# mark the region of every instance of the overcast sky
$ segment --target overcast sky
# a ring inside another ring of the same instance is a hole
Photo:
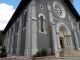
[[[20,0],[15,0],[17,1],[13,0],[0,0],[0,30],[4,30],[4,29],[6,25],[10,19],[12,15],[16,9],[18,5],[20,2]],[[79,8],[80,4],[80,0],[74,0],[74,5],[79,14],[80,14],[80,6]]]

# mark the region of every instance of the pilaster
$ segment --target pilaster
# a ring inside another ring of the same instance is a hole
[[[56,35],[56,27],[54,21],[53,23],[53,18],[50,5],[48,2],[48,8],[49,12],[50,22],[52,25],[52,39],[54,43],[53,44],[54,47],[52,48],[54,48],[56,57],[59,57],[58,44],[57,38]],[[53,52],[54,52],[54,51],[53,50]]]
[[[38,50],[37,47],[37,24],[36,13],[36,9],[35,0],[33,0],[32,3],[32,55],[35,55]]]
[[[79,50],[79,46],[78,39],[76,32],[76,28],[73,24],[73,20],[71,20],[71,24],[74,34],[76,45],[76,49]]]
[[[77,35],[75,30],[74,29],[74,33],[76,45],[76,49],[79,50],[79,44]]]
[[[25,55],[28,57],[32,57],[30,56],[35,55],[38,49],[37,48],[37,24],[36,13],[36,9],[35,0],[32,0],[30,4],[29,3],[28,12],[28,20],[26,24],[26,29],[27,27],[26,32],[26,41],[25,45],[26,43],[25,48]]]
[[[9,30],[9,35],[8,42],[7,51],[9,54],[10,50],[10,45],[11,41],[10,43],[11,33],[11,27]]]
[[[12,39],[10,43],[11,43],[10,53],[14,54],[13,53],[13,47],[14,37],[15,27],[13,23],[13,25],[14,29],[13,27],[12,38],[11,36]]]
[[[55,51],[55,53],[56,57],[60,57],[59,56],[58,44],[56,33],[56,29],[54,28],[56,28],[54,24],[52,25],[52,29],[53,41],[55,43],[53,43]]]
[[[21,15],[19,18],[19,23],[18,34],[17,44],[16,53],[18,55],[20,55],[20,51],[21,41],[21,34],[22,24]]]

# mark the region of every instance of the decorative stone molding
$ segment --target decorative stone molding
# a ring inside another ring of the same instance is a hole
[[[43,19],[47,20],[46,19],[46,18],[41,12],[38,16],[38,17],[43,16]]]
[[[46,18],[45,17],[41,12],[38,17],[39,17],[39,33],[47,34],[46,27]],[[41,24],[40,19],[41,15],[43,18],[43,28],[44,32],[41,32]]]
[[[40,5],[40,8],[43,9],[43,7],[44,6]]]
[[[62,26],[64,26],[65,29],[66,27],[68,34],[68,35],[72,35],[71,34],[69,29],[64,23],[61,22],[57,23],[57,26],[56,31],[59,32],[59,28]]]
[[[74,26],[71,28],[74,30],[76,30],[76,27]]]
[[[50,11],[51,13],[51,9],[50,4],[47,4],[49,12]]]
[[[58,1],[54,1],[53,4],[53,8],[56,14],[61,18],[65,18],[66,14],[65,10],[61,3]]]

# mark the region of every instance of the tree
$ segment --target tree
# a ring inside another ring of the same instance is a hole
[[[2,31],[0,31],[0,45],[2,45],[3,35],[2,36]]]

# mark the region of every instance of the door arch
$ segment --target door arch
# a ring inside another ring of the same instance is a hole
[[[71,34],[69,29],[65,24],[61,22],[62,23],[58,23],[57,26],[57,34],[58,32],[57,37],[59,48],[63,49],[67,49],[71,48],[71,41],[73,41],[69,38],[71,38]]]
[[[63,26],[60,26],[59,31],[59,37],[61,48],[64,49],[65,47],[65,42],[66,44],[66,45],[70,45],[69,42],[68,38],[69,40],[69,38],[67,29]],[[67,38],[67,36],[68,36],[68,37]],[[68,39],[65,39],[66,38]],[[65,40],[65,41],[64,42],[64,40]]]

